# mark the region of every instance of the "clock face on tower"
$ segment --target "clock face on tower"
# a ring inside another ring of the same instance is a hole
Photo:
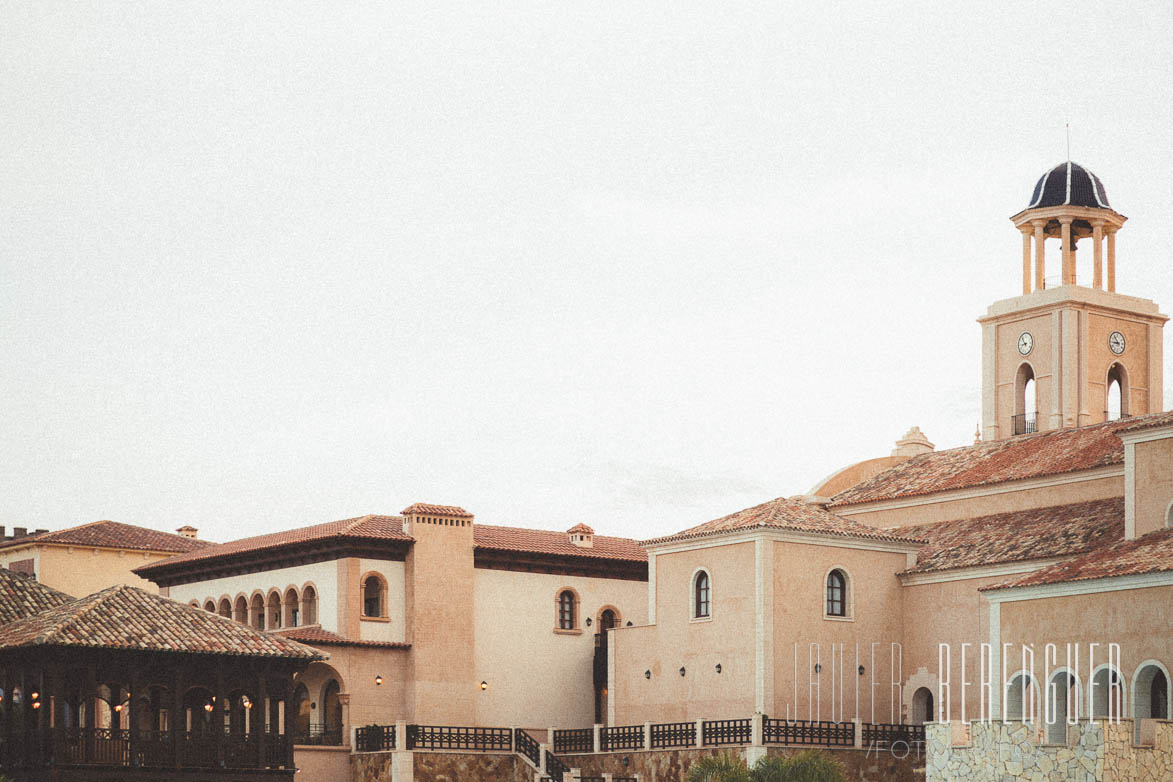
[[[1029,332],[1023,332],[1018,339],[1018,350],[1021,355],[1026,356],[1033,350],[1033,335]]]
[[[1109,337],[1108,343],[1111,350],[1114,354],[1119,355],[1124,352],[1126,345],[1124,335],[1118,331],[1113,331]]]

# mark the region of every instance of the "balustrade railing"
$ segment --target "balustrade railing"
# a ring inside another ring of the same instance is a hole
[[[854,746],[854,724],[850,722],[816,721],[773,719],[765,717],[763,727],[763,743],[770,743],[818,746]]]
[[[367,752],[387,751],[396,749],[396,731],[395,726],[385,725],[370,725],[356,728],[355,734],[356,751]]]
[[[642,725],[611,727],[602,729],[601,742],[601,750],[606,751],[638,749],[644,749],[644,729]]]
[[[514,742],[515,750],[529,759],[534,766],[540,766],[541,760],[541,751],[539,743],[526,732],[523,729],[519,728],[514,731]]]
[[[564,776],[569,774],[570,768],[551,753],[547,751],[545,756],[546,762],[546,775],[554,782],[568,782]]]
[[[878,746],[889,746],[898,742],[903,742],[911,746],[917,742],[923,744],[925,740],[925,730],[923,725],[893,724],[879,724],[865,723],[862,730],[862,740],[865,747]]]
[[[511,748],[511,731],[507,728],[467,727],[408,725],[405,749],[456,749],[460,750],[509,752]]]
[[[651,724],[651,748],[656,749],[694,746],[696,742],[696,722],[681,722],[677,723]]]
[[[590,753],[594,751],[594,733],[593,728],[580,729],[554,730],[553,747],[555,753],[563,754],[584,753]]]
[[[732,720],[716,720],[703,722],[702,738],[704,746],[718,746],[736,744],[749,744],[752,739],[752,725],[750,719],[734,719]]]
[[[55,728],[44,734],[47,738],[46,747],[53,764],[61,766],[83,765],[158,768],[170,768],[176,765],[176,741],[178,741],[178,765],[187,768],[273,768],[286,766],[290,741],[288,736],[273,734],[202,733],[159,731],[134,731],[112,728]]]

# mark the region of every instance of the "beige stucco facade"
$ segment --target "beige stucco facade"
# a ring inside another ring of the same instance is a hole
[[[135,574],[131,570],[150,562],[168,558],[172,553],[92,547],[63,546],[37,543],[26,546],[16,546],[0,549],[0,567],[9,568],[16,562],[33,559],[37,580],[53,588],[73,596],[84,596],[116,584],[126,584],[157,593],[157,586]]]

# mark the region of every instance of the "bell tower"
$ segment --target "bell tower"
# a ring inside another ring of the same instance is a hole
[[[1092,424],[1119,417],[1162,411],[1162,333],[1166,318],[1153,301],[1116,293],[1116,234],[1127,218],[1111,208],[1100,178],[1069,160],[1046,172],[1036,184],[1027,207],[1010,219],[1022,235],[1022,294],[993,303],[978,321],[982,325],[983,389],[982,405],[983,439],[990,440],[1034,432]],[[1076,280],[1076,244],[1081,240],[1091,241],[1093,259],[1092,280]],[[1046,240],[1058,238],[1061,252],[1060,274],[1053,279],[1046,275]]]

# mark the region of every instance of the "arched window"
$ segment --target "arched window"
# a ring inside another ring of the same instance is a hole
[[[210,599],[205,602],[204,606],[204,610],[211,613],[215,613],[216,609],[216,603]]]
[[[300,611],[300,603],[297,590],[291,586],[285,593],[284,602],[284,608],[285,612],[284,621],[286,627],[295,627],[299,626]]]
[[[1135,722],[1135,743],[1139,743],[1141,736],[1141,719],[1159,719],[1166,720],[1170,718],[1170,680],[1162,666],[1155,661],[1149,660],[1140,665],[1133,677],[1132,690],[1132,709]]]
[[[603,610],[599,617],[599,631],[604,632],[617,626],[618,622],[617,616],[615,611],[609,608]]]
[[[372,573],[367,576],[362,583],[363,603],[363,616],[370,617],[385,617],[385,583],[379,575]]]
[[[1129,389],[1127,372],[1121,363],[1114,363],[1109,369],[1107,377],[1106,420],[1116,420],[1129,417]]]
[[[223,617],[228,618],[232,618],[232,607],[231,603],[227,597],[225,597],[220,600],[218,614]]]
[[[576,596],[572,590],[567,589],[562,591],[558,597],[558,628],[562,630],[572,630],[576,628]]]
[[[243,624],[248,624],[248,602],[245,596],[241,595],[236,598],[234,609],[234,620]]]
[[[1124,683],[1118,671],[1108,666],[1103,666],[1096,670],[1090,687],[1091,715],[1093,719],[1112,718],[1122,718],[1124,714]]]
[[[302,594],[302,615],[303,623],[307,625],[312,625],[317,623],[316,611],[317,605],[316,591],[313,586],[308,585],[304,587]]]
[[[846,573],[839,569],[834,569],[827,574],[826,585],[826,615],[833,617],[848,617],[848,594]]]
[[[1059,670],[1052,675],[1045,694],[1047,706],[1047,710],[1044,714],[1047,743],[1057,745],[1066,743],[1068,717],[1075,718],[1078,704],[1078,681],[1074,675],[1066,670]]]
[[[250,618],[253,625],[259,630],[265,630],[265,609],[264,598],[258,593],[253,595],[250,604]]]
[[[280,595],[276,592],[272,592],[269,596],[268,601],[268,628],[274,629],[282,627],[282,612]]]
[[[926,687],[920,687],[914,693],[912,702],[913,708],[913,715],[912,724],[919,725],[929,722],[935,721],[934,708],[934,701],[932,693],[930,689]]]
[[[707,571],[699,570],[694,576],[692,594],[692,619],[707,618],[711,616],[711,580]]]
[[[1006,687],[1004,694],[1005,713],[1008,720],[1034,722],[1039,712],[1034,681],[1028,674],[1021,672],[1012,677]]]
[[[341,745],[342,732],[342,708],[339,696],[340,688],[338,681],[331,678],[323,690],[321,719],[322,719],[325,743]]]
[[[293,700],[295,711],[294,742],[304,744],[309,742],[311,715],[311,704],[308,691],[304,683],[299,683],[295,689]]]
[[[1013,417],[1012,433],[1016,435],[1030,433],[1037,431],[1037,388],[1032,366],[1028,363],[1023,363],[1016,374],[1015,389],[1015,413]]]

